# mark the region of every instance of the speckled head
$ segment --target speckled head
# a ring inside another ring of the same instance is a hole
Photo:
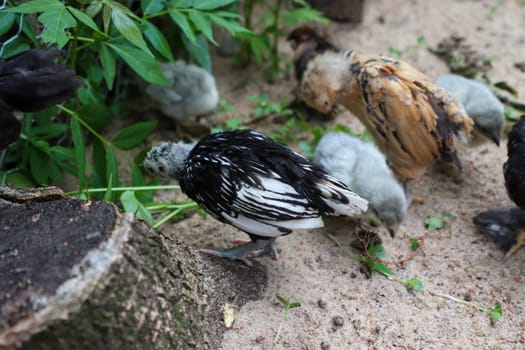
[[[151,148],[143,163],[145,170],[156,176],[163,177],[173,177],[177,179],[184,168],[185,163],[191,151],[195,147],[195,143],[189,144],[182,142],[175,143],[169,142],[163,142]]]

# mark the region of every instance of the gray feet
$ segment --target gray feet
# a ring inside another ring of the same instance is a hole
[[[223,258],[227,258],[233,260],[239,260],[243,262],[248,266],[252,266],[252,264],[248,257],[256,257],[265,254],[270,254],[272,258],[277,259],[278,255],[275,243],[276,238],[272,238],[268,240],[255,240],[241,246],[227,249],[223,250],[203,249],[199,249],[199,252],[209,255]]]

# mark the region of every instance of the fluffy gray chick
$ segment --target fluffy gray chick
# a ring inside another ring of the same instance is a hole
[[[473,144],[480,143],[479,133],[493,141],[499,146],[501,134],[504,124],[504,106],[485,84],[479,81],[472,79],[468,79],[458,75],[450,74],[440,76],[437,80],[436,84],[449,92],[457,98],[463,105],[467,114],[475,121],[475,131],[474,136],[477,140]]]
[[[170,84],[167,86],[162,86],[153,84],[146,87],[146,92],[154,101],[158,103],[158,108],[165,114],[178,121],[208,113],[215,109],[219,100],[219,96],[214,77],[207,71],[193,64],[187,64],[180,60],[173,63],[161,63],[161,69],[165,77]]]
[[[331,132],[324,135],[317,146],[314,156],[314,160],[326,169],[329,174],[337,178],[344,183],[352,190],[368,200],[370,205],[386,227],[392,236],[403,220],[410,202],[409,196],[387,165],[385,157],[373,143],[366,142],[342,132]]]

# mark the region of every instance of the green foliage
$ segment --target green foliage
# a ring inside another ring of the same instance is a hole
[[[267,68],[273,79],[285,68],[282,63],[287,61],[281,59],[278,50],[279,39],[286,35],[287,30],[295,25],[310,22],[320,22],[326,24],[330,21],[318,11],[313,9],[305,0],[277,0],[273,1],[253,0],[243,0],[244,26],[251,32],[243,32],[238,36],[241,40],[241,48],[237,57],[241,64],[245,64],[253,60],[260,64],[270,62]],[[261,13],[258,17],[254,19],[254,13]]]
[[[345,255],[366,265],[371,272],[376,272],[392,280],[394,280],[402,284],[410,291],[418,291],[422,290],[423,286],[422,282],[416,278],[411,278],[406,280],[399,277],[390,269],[386,265],[381,259],[385,258],[386,253],[383,246],[380,244],[372,244],[368,247],[366,256],[356,255],[347,250],[333,235],[328,234],[327,236],[338,245]]]
[[[1,47],[2,58],[7,58],[32,47],[56,45],[64,51],[63,63],[74,70],[85,84],[77,92],[77,100],[36,113],[26,113],[23,118],[20,140],[9,146],[1,165],[0,176],[5,177],[10,184],[28,186],[55,184],[62,185],[64,172],[78,180],[79,196],[86,198],[92,196],[121,203],[126,211],[132,212],[152,223],[152,217],[145,205],[152,195],[152,191],[129,191],[121,194],[114,191],[130,179],[119,172],[119,167],[126,166],[132,169],[132,182],[134,186],[147,186],[155,183],[145,181],[140,159],[130,160],[127,151],[141,147],[156,127],[156,121],[145,121],[125,126],[111,140],[102,136],[103,129],[110,124],[115,114],[121,112],[125,101],[116,97],[125,98],[121,84],[124,74],[139,77],[149,83],[167,84],[158,62],[162,60],[174,61],[173,51],[180,55],[186,53],[204,68],[211,70],[209,43],[214,43],[212,24],[224,28],[234,35],[250,32],[241,25],[235,0],[176,1],[172,0],[142,0],[127,6],[117,0],[101,0],[87,1],[32,0],[9,2],[6,9],[0,11],[0,35],[16,34]],[[181,210],[173,209],[180,216],[191,204]],[[103,188],[105,191],[88,191],[94,188]]]

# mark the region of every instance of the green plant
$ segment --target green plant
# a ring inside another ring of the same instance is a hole
[[[448,223],[456,219],[456,216],[447,212],[442,212],[440,217],[436,216],[427,216],[424,223],[427,230],[431,231],[440,230]]]
[[[74,70],[85,84],[78,91],[76,100],[35,113],[25,113],[22,122],[22,128],[19,140],[8,147],[0,165],[2,174],[10,184],[35,186],[63,182],[63,173],[68,173],[78,180],[79,193],[115,201],[117,197],[112,189],[120,187],[129,180],[119,174],[119,159],[125,159],[131,168],[131,185],[136,186],[154,185],[156,181],[146,182],[141,167],[144,151],[132,160],[127,151],[141,147],[156,127],[156,122],[149,121],[132,124],[120,130],[116,136],[110,139],[103,137],[103,129],[110,124],[114,115],[122,113],[126,104],[122,94],[124,78],[137,76],[149,83],[162,84],[167,83],[160,69],[159,60],[174,61],[173,48],[185,52],[207,70],[212,66],[207,42],[215,43],[212,30],[212,24],[222,27],[234,35],[248,31],[240,25],[236,5],[237,0],[209,0],[205,1],[173,0],[145,0],[129,3],[129,7],[120,2],[112,0],[78,1],[33,0],[25,2],[8,2],[7,8],[0,10],[0,36],[13,35],[1,47],[1,57],[7,58],[30,48],[44,45],[55,45],[65,53],[64,63]],[[147,219],[148,214],[138,203],[151,199],[152,191],[123,194],[120,199],[127,210],[139,212]],[[105,193],[89,192],[88,188],[106,188]],[[27,20],[31,15],[36,21]],[[91,152],[91,159],[86,158]]]
[[[411,278],[407,280],[401,278],[396,275],[381,260],[385,255],[384,247],[381,245],[372,244],[368,247],[366,256],[360,256],[353,254],[347,249],[332,235],[328,234],[327,236],[338,245],[345,255],[364,264],[369,268],[371,272],[376,272],[381,274],[389,279],[396,281],[402,284],[410,291],[420,291],[423,287],[422,282],[416,278]]]
[[[241,64],[245,64],[254,60],[261,65],[264,61],[269,61],[268,71],[274,79],[283,69],[282,62],[287,62],[281,59],[278,50],[279,39],[285,35],[286,29],[298,24],[310,22],[319,22],[327,24],[328,20],[320,12],[315,10],[304,0],[277,0],[273,1],[253,0],[244,0],[242,4],[243,6],[243,12],[244,26],[251,31],[249,32],[240,33],[239,37],[241,40],[240,50],[237,57]],[[258,13],[262,14],[258,18],[254,18],[254,13]],[[256,7],[259,7],[258,11],[256,11]]]
[[[430,292],[432,295],[445,298],[461,304],[469,306],[478,310],[486,313],[490,318],[492,326],[502,317],[503,311],[500,303],[496,303],[494,307],[490,309],[485,308],[472,302],[456,298],[450,295],[434,292]]]
[[[274,345],[277,344],[281,331],[288,314],[289,310],[293,308],[297,308],[301,306],[301,302],[291,302],[279,295],[276,295],[276,297],[280,303],[284,306],[283,314],[280,322],[278,330],[274,339],[273,342]]]

